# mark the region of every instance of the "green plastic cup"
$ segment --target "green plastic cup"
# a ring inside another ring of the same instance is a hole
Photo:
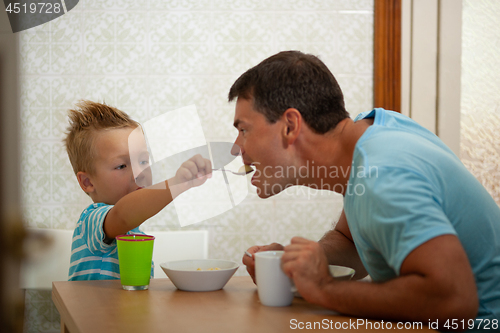
[[[121,235],[116,237],[120,270],[120,278],[123,289],[128,290],[144,290],[148,289],[150,280],[154,240],[155,236],[136,234],[132,234],[130,235]]]

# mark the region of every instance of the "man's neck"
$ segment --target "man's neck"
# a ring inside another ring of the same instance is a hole
[[[347,118],[342,121],[331,131],[325,134],[308,133],[303,141],[301,160],[301,164],[307,166],[309,171],[308,176],[300,180],[301,184],[309,187],[338,192],[343,195],[347,188],[349,177],[351,173],[351,165],[356,144],[367,128],[373,124],[373,119],[365,119],[355,122],[351,118]]]

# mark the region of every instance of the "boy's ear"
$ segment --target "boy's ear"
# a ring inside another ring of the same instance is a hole
[[[302,123],[302,116],[298,110],[294,108],[290,108],[285,111],[283,115],[283,119],[285,124],[283,136],[287,144],[293,144],[297,138],[300,132]]]
[[[83,191],[87,193],[88,194],[94,192],[94,187],[90,178],[90,176],[88,173],[84,172],[78,172],[76,176],[79,184]]]

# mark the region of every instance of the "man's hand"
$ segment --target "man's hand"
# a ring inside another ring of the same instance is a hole
[[[248,273],[249,273],[255,283],[256,283],[255,276],[255,260],[254,255],[256,252],[269,251],[277,251],[282,250],[285,248],[280,244],[276,243],[272,243],[272,244],[261,246],[255,246],[251,247],[246,251],[252,255],[252,257],[247,256],[249,255],[244,254],[242,260],[243,264],[246,265]]]
[[[298,291],[305,300],[316,304],[322,295],[321,288],[325,285],[333,282],[334,280],[329,271],[327,258],[322,247],[316,242],[299,237],[293,237],[290,244],[284,248],[285,252],[282,258],[282,268],[286,275],[293,279],[295,285]]]

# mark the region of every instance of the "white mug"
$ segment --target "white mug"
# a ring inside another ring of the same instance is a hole
[[[287,306],[291,304],[294,296],[292,292],[292,282],[281,269],[281,258],[284,252],[285,251],[265,251],[255,253],[255,272],[259,298],[262,304],[269,306]]]

